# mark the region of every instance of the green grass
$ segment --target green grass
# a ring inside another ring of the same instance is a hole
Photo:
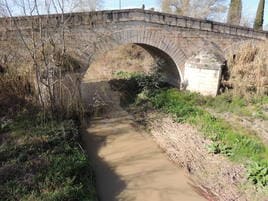
[[[42,121],[38,115],[23,114],[19,116],[12,122],[2,124],[0,128],[0,160],[1,164],[0,171],[0,200],[11,201],[15,200],[30,201],[42,200],[47,201],[60,201],[64,200],[73,201],[91,201],[96,200],[93,175],[88,159],[80,148],[79,141],[79,133],[75,122],[71,120],[58,121],[50,120]]]
[[[135,72],[131,73],[123,71],[118,71],[114,73],[114,76],[119,79],[129,79],[141,76],[143,76],[143,74],[141,73]]]
[[[235,114],[238,115],[246,116],[268,120],[268,116],[263,111],[263,107],[264,105],[268,105],[268,97],[266,96],[262,96],[258,97],[250,96],[246,98],[244,97],[236,96],[229,92],[230,93],[225,93],[220,95],[216,97],[209,97],[205,98],[206,100],[206,105],[208,108],[212,108],[217,111],[220,112],[230,112]]]
[[[177,121],[190,123],[201,130],[206,137],[213,141],[213,143],[210,147],[211,152],[218,154],[223,154],[227,156],[232,160],[243,164],[248,167],[249,179],[255,183],[255,184],[263,187],[268,185],[268,147],[262,143],[260,139],[238,125],[232,125],[223,120],[214,117],[203,108],[207,106],[207,99],[195,93],[181,92],[175,89],[169,89],[165,90],[161,89],[162,90],[156,90],[150,94],[149,98],[154,107],[168,113],[172,114]],[[257,168],[252,168],[252,164],[258,164]],[[238,101],[236,104],[243,105],[243,102]]]

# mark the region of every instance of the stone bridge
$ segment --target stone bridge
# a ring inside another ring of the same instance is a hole
[[[220,55],[224,60],[226,49],[233,47],[239,47],[239,44],[245,41],[256,40],[266,40],[268,37],[268,32],[254,31],[253,29],[205,20],[139,9],[129,9],[125,10],[118,10],[81,13],[64,14],[65,24],[65,34],[67,51],[73,55],[79,62],[82,68],[81,73],[85,73],[93,60],[106,52],[124,44],[137,44],[152,54],[154,57],[163,59],[166,64],[163,70],[167,76],[169,82],[180,87],[182,83],[191,90],[201,92],[205,94],[215,94],[215,89],[217,92],[220,73],[222,64],[215,55]],[[48,16],[36,17],[26,17],[6,18],[0,19],[0,44],[20,37],[15,27],[19,27],[24,32],[30,32],[34,21],[40,21],[50,30],[48,34],[60,35],[62,16],[57,14]],[[215,53],[213,56],[205,54],[199,55],[200,50],[206,50]]]

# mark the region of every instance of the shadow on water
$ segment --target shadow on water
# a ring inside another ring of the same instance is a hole
[[[87,151],[89,157],[92,163],[93,169],[94,167],[95,174],[98,178],[96,182],[97,192],[99,201],[117,201],[116,197],[125,189],[126,185],[115,172],[114,169],[99,156],[99,149],[106,144],[106,138],[105,136],[101,137],[92,135],[84,127],[83,131],[82,138]],[[100,192],[102,188],[106,189],[104,194]]]
[[[100,154],[100,150],[107,145],[108,136],[110,137],[113,135],[120,135],[117,130],[115,134],[115,131],[106,120],[109,106],[111,110],[116,110],[116,108],[112,108],[115,102],[120,101],[117,96],[113,96],[115,92],[111,93],[110,87],[108,81],[101,81],[97,82],[84,83],[82,84],[83,100],[86,107],[87,111],[89,111],[91,117],[85,120],[82,129],[82,140],[87,151],[88,156],[91,161],[97,178],[96,183],[98,198],[99,201],[114,201],[118,200],[117,197],[126,187],[126,184],[115,171],[114,167],[103,159],[103,158]],[[93,122],[100,122],[102,125],[102,129],[93,131],[89,129],[96,124]],[[120,122],[120,119],[113,119],[114,123]],[[121,134],[126,131],[124,128],[120,129]]]

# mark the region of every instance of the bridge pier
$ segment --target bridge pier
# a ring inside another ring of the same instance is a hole
[[[203,95],[206,95],[215,96],[218,94],[221,77],[222,73],[222,69],[224,65],[225,61],[223,57],[214,53],[205,51],[201,51],[199,54],[188,59],[185,65],[185,74],[184,72],[185,79],[184,77],[186,89],[193,92],[197,92]]]

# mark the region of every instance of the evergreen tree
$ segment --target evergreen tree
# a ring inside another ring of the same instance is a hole
[[[228,18],[227,22],[231,24],[238,25],[240,24],[242,12],[242,0],[231,0],[230,6],[228,14]]]
[[[265,1],[266,0],[260,0],[259,3],[257,12],[254,24],[254,29],[257,30],[263,30],[264,15]]]

